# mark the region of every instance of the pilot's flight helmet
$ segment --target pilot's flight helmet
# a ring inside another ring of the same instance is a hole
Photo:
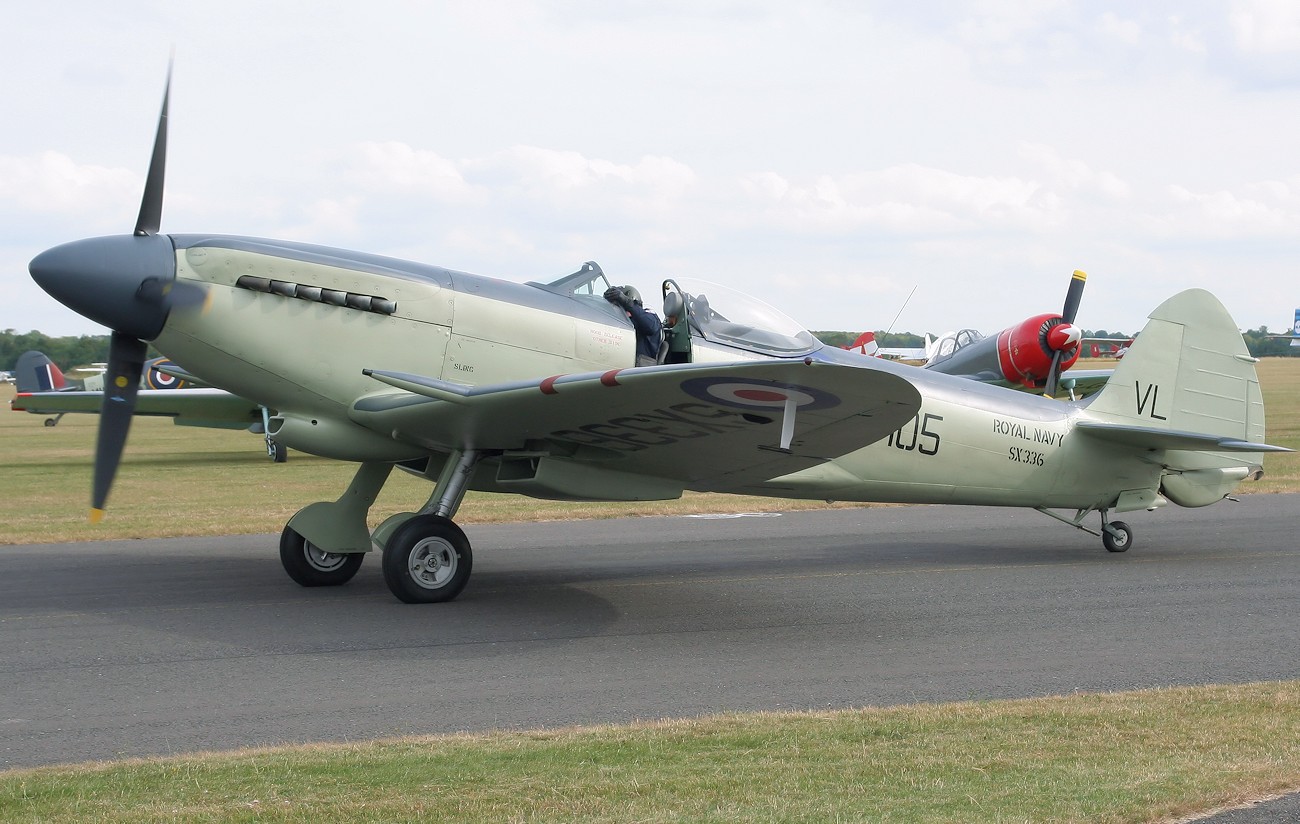
[[[643,306],[641,294],[635,287],[628,285],[620,287],[624,295],[635,304],[638,306]]]

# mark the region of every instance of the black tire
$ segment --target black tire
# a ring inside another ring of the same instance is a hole
[[[336,586],[344,584],[356,574],[364,559],[364,553],[331,553],[320,550],[287,525],[281,533],[280,554],[282,564],[289,577],[302,586],[307,587]]]
[[[383,551],[383,574],[391,592],[404,603],[433,603],[449,601],[457,597],[468,581],[472,567],[472,554],[469,542],[461,529],[449,519],[433,515],[420,515],[407,520],[390,537]]]
[[[1102,536],[1103,544],[1108,551],[1114,553],[1125,552],[1130,548],[1133,538],[1133,530],[1123,521],[1112,521],[1103,529]]]
[[[46,427],[53,427],[57,424],[57,420],[54,418],[46,418],[42,424]]]
[[[268,451],[274,463],[283,463],[287,461],[287,448],[280,444],[275,442],[271,442],[268,447]]]

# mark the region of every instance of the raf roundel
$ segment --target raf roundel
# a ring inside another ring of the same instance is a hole
[[[712,377],[690,379],[682,383],[682,389],[689,394],[702,400],[743,409],[782,409],[792,402],[798,409],[807,411],[830,408],[839,405],[840,399],[832,394],[816,388],[774,381]]]

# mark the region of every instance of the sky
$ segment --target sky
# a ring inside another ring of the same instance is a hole
[[[655,295],[663,277],[701,277],[748,291],[814,330],[942,332],[967,326],[990,334],[1034,314],[1060,311],[1072,270],[1089,273],[1078,321],[1084,328],[1133,333],[1160,301],[1188,287],[1215,292],[1241,327],[1287,331],[1300,296],[1300,5],[1288,0],[1153,2],[730,0],[471,2],[164,2],[8,3],[0,44],[0,328],[60,335],[105,333],[46,296],[27,275],[28,261],[44,248],[78,238],[133,230],[170,57],[174,54],[168,164],[162,231],[239,234],[356,249],[520,282],[553,280],[594,259],[614,279]]]

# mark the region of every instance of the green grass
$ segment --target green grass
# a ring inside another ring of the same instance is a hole
[[[89,500],[97,415],[66,415],[56,427],[42,426],[43,417],[4,410],[0,417],[0,500],[5,501],[5,516],[0,529],[0,544],[17,544],[206,535],[277,533],[297,510],[312,501],[337,499],[351,479],[357,465],[292,452],[287,463],[273,464],[266,458],[262,438],[243,431],[182,427],[160,418],[137,418],[133,423],[123,460],[109,499],[107,515],[99,525],[88,523]],[[542,501],[515,495],[469,492],[456,517],[460,523],[625,517],[635,515],[811,509],[853,505],[689,492],[679,501],[623,503]],[[432,491],[431,483],[399,471],[393,473],[372,511],[372,527],[394,512],[419,509]],[[0,404],[7,406],[13,387],[0,387]]]
[[[1300,358],[1265,358],[1256,366],[1264,398],[1268,443],[1300,450]],[[1300,492],[1300,451],[1294,453],[1270,455],[1265,459],[1265,478],[1253,484],[1243,484],[1241,492]]]
[[[0,773],[0,819],[8,822],[186,820],[221,821],[700,822],[853,821],[890,822],[1147,822],[1255,798],[1300,786],[1300,683],[1282,683],[817,713],[723,716],[625,726],[424,738],[343,745],[319,745]]]
[[[104,522],[92,526],[87,519],[96,415],[67,415],[56,428],[43,427],[40,417],[22,413],[0,414],[0,453],[5,457],[0,476],[0,500],[5,501],[5,517],[0,532],[0,544],[13,544],[204,535],[278,533],[296,510],[313,501],[335,499],[347,485],[356,466],[293,452],[288,463],[275,465],[265,458],[260,437],[245,432],[181,427],[159,418],[136,419]],[[461,523],[622,517],[631,515],[753,511],[783,511],[859,505],[687,492],[680,501],[631,503],[579,503],[542,501],[511,495],[470,492],[456,517]],[[1300,449],[1300,359],[1267,359],[1258,365],[1268,418],[1269,442]],[[395,472],[372,511],[374,525],[393,512],[417,509],[426,501],[432,486],[406,473]],[[1300,454],[1268,456],[1264,480],[1242,484],[1241,493],[1300,491]],[[11,398],[12,386],[0,388],[0,403]]]

